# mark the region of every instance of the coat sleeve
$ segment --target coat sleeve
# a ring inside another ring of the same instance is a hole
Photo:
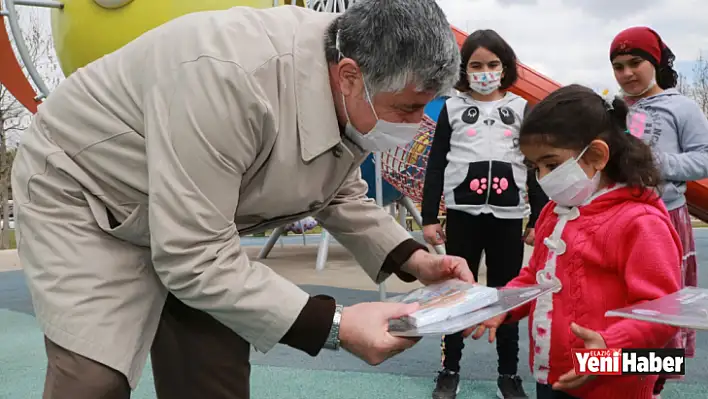
[[[300,344],[298,348],[314,355],[321,348],[331,327],[334,303],[320,298],[315,299],[265,265],[249,259],[241,244],[234,217],[238,204],[242,176],[258,153],[261,144],[260,125],[269,118],[267,108],[261,103],[248,75],[236,65],[207,58],[202,58],[181,65],[173,71],[165,71],[165,76],[149,91],[144,104],[146,145],[149,183],[149,220],[153,266],[160,280],[176,297],[189,306],[206,312],[234,331],[260,351],[268,351],[288,333],[290,337],[314,334],[312,346]],[[306,312],[309,303],[320,303],[318,316],[307,318]],[[308,322],[295,323],[301,313]]]
[[[529,228],[534,228],[542,210],[549,201],[549,199],[538,182],[535,170],[529,168],[527,172],[527,178],[528,198],[531,212],[526,227]],[[527,117],[533,108],[533,107],[530,103],[526,102],[523,112],[523,120]]]
[[[708,120],[702,110],[695,101],[686,99],[685,104],[679,114],[678,121],[678,133],[679,144],[682,152],[677,154],[662,152],[658,152],[658,164],[665,179],[675,181],[691,181],[703,179],[708,177]]]
[[[400,271],[401,266],[415,251],[421,249],[427,251],[427,247],[419,243],[384,209],[380,207],[371,199],[367,197],[368,185],[362,178],[360,168],[355,169],[335,197],[316,217],[319,222],[336,240],[352,253],[357,261],[374,282],[381,283],[394,273],[404,281],[410,282],[416,279],[411,275]]]
[[[447,156],[450,150],[451,131],[452,131],[449,120],[447,106],[443,105],[442,109],[437,121],[428,160],[426,167],[422,198],[421,213],[422,221],[423,225],[433,225],[441,223],[438,218],[440,204],[444,186],[444,173],[448,163]]]
[[[617,246],[618,264],[622,266],[620,273],[624,278],[627,289],[627,303],[632,305],[654,300],[676,292],[680,289],[680,274],[682,259],[681,245],[677,234],[668,222],[653,215],[645,215],[633,219],[628,226],[617,227],[623,234],[622,244]],[[676,327],[630,319],[621,319],[603,331],[599,331],[609,348],[662,348],[678,330]]]

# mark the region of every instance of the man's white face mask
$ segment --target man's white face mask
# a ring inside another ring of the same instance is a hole
[[[377,121],[372,130],[367,133],[363,133],[357,130],[351,123],[347,109],[346,100],[343,95],[344,109],[348,120],[345,130],[345,135],[365,151],[379,151],[381,152],[395,149],[397,147],[404,147],[414,139],[419,129],[419,124],[411,123],[394,123],[379,119],[370,96],[365,85],[366,99]]]

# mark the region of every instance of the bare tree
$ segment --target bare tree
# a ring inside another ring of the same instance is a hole
[[[14,159],[14,149],[22,132],[30,125],[31,115],[11,94],[4,86],[0,85],[0,206],[2,217],[2,222],[0,232],[0,249],[6,249],[10,247],[10,204],[11,194],[10,179],[12,163]],[[42,24],[42,19],[38,10],[29,10],[19,13],[24,38],[29,54],[29,59],[36,66],[46,85],[51,89],[55,87],[61,79],[51,36],[47,24]],[[16,43],[12,42],[13,49]]]
[[[707,60],[701,52],[693,67],[693,77],[691,87],[690,95],[699,105],[703,109],[704,113],[708,114],[708,58]]]
[[[692,86],[685,75],[679,73],[678,76],[676,89],[682,94],[686,95],[687,96],[692,96]]]

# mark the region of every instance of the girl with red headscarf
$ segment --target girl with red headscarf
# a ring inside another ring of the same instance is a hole
[[[669,212],[673,224],[680,236],[684,254],[682,269],[682,286],[697,286],[697,270],[695,246],[692,227],[685,197],[686,182],[708,178],[708,121],[702,109],[692,100],[676,90],[678,75],[673,68],[674,54],[655,31],[647,27],[633,27],[620,32],[611,42],[610,55],[615,77],[627,102],[632,106],[627,123],[629,132],[649,144],[652,148],[664,181],[660,191],[663,201]],[[693,357],[695,349],[695,331],[682,329],[669,346],[685,348],[687,356]],[[666,380],[660,377],[653,393],[658,397]]]

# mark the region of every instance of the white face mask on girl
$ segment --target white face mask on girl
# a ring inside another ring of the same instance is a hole
[[[474,91],[480,94],[485,95],[492,93],[500,87],[501,81],[502,71],[492,71],[490,72],[469,72],[468,75],[469,87]]]
[[[576,158],[571,158],[542,178],[538,179],[538,183],[549,198],[553,201],[562,206],[569,207],[574,207],[585,203],[598,189],[600,182],[601,174],[598,170],[592,178],[589,178],[578,162],[589,147],[588,145]]]
[[[635,93],[631,93],[624,90],[621,90],[622,94],[627,97],[639,97],[643,95],[655,87],[657,83],[656,78],[656,72],[655,68],[652,68],[652,74],[653,77],[647,87],[640,91]]]
[[[655,78],[653,78],[647,87],[639,92],[635,93],[632,93],[622,90],[622,94],[625,96],[630,97],[639,97],[643,95],[649,91],[656,86],[657,83]]]

